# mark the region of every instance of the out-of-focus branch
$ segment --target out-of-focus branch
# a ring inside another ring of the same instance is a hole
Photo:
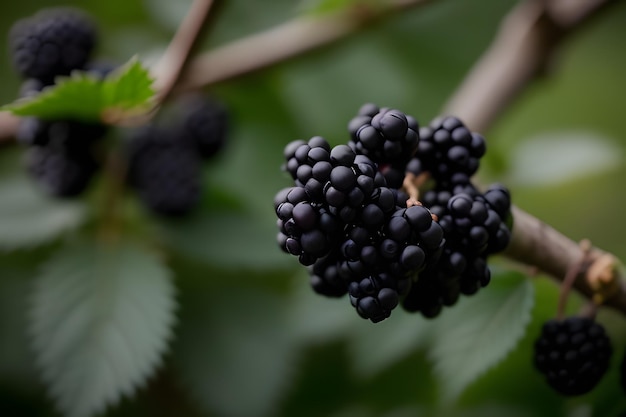
[[[195,90],[214,83],[226,80],[282,62],[288,59],[339,40],[357,31],[373,21],[395,13],[427,3],[431,0],[391,0],[385,7],[373,9],[363,7],[354,7],[337,13],[299,17],[265,31],[241,39],[203,54],[191,61],[176,87],[176,91]]]
[[[175,93],[198,90],[215,83],[231,79],[281,62],[309,51],[337,41],[356,32],[375,20],[431,2],[433,0],[391,0],[385,5],[375,8],[357,5],[340,12],[299,17],[263,32],[254,34],[197,56],[187,62],[191,49],[212,2],[211,0],[195,0],[195,6],[186,18],[191,24],[182,23],[180,30],[183,32],[175,38],[154,72],[157,97],[163,100],[170,92]],[[0,111],[0,142],[10,140],[14,135],[17,124],[16,118]]]
[[[155,84],[154,86],[157,91],[157,101],[161,102],[166,99],[178,81],[203,28],[214,0],[194,0],[185,17],[179,26],[177,31],[155,70]]]
[[[566,36],[589,22],[610,5],[618,2],[609,0],[526,0],[519,4],[503,21],[499,31],[491,45],[473,68],[445,107],[444,113],[457,115],[473,130],[486,131],[496,119],[524,90],[533,81],[544,74]],[[616,258],[593,246],[587,255],[580,245],[521,209],[513,207],[514,224],[511,243],[504,254],[513,259],[536,268],[562,281],[566,276],[568,270],[586,256],[587,261],[574,280],[574,288],[597,302],[615,308],[626,314],[626,285],[617,265]]]
[[[491,45],[474,66],[461,85],[452,96],[445,107],[447,113],[457,115],[463,119],[470,128],[477,131],[485,131],[531,81],[544,74],[552,63],[558,48],[570,33],[580,29],[610,5],[619,3],[613,0],[527,0],[520,3],[503,21],[499,31]]]

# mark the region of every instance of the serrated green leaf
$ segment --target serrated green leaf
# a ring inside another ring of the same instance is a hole
[[[442,398],[446,403],[455,400],[468,385],[501,360],[513,349],[524,334],[526,327],[530,320],[533,303],[533,287],[530,281],[520,273],[510,272],[494,277],[489,286],[474,296],[463,299],[454,307],[437,319],[428,353],[429,357],[434,363],[434,371],[441,383]]]
[[[288,388],[293,376],[298,353],[298,346],[286,323],[288,318],[287,299],[263,290],[252,288],[235,287],[231,288],[212,288],[210,295],[199,294],[199,298],[184,300],[187,312],[193,311],[193,315],[182,318],[174,360],[192,395],[201,406],[216,415],[235,417],[253,416],[258,417],[276,415],[276,408]]]
[[[133,58],[124,66],[111,73],[104,81],[102,89],[103,105],[105,110],[113,108],[127,111],[132,109],[145,107],[153,96],[152,80],[147,69],[143,67],[139,60]]]
[[[47,120],[69,119],[87,121],[101,121],[107,112],[136,112],[145,110],[149,107],[151,99],[154,95],[150,74],[137,59],[133,58],[126,64],[109,74],[102,80],[90,73],[75,71],[68,77],[57,77],[55,84],[45,88],[37,95],[32,97],[19,99],[13,103],[3,106],[0,110],[6,110],[20,116],[32,116]]]
[[[2,107],[3,110],[8,110],[19,116],[32,116],[50,120],[68,118],[87,121],[95,121],[99,120],[102,107],[102,82],[92,75],[77,71],[66,77],[59,77],[55,85],[44,88],[41,93],[33,97],[20,99],[13,103]]]
[[[76,242],[61,249],[45,266],[35,282],[30,318],[30,331],[37,364],[49,391],[61,411],[68,417],[83,417],[102,412],[106,406],[117,402],[122,395],[129,395],[153,373],[167,347],[175,317],[174,289],[169,272],[157,257],[143,248],[129,243],[114,245],[97,244],[93,242]]]
[[[49,198],[37,190],[33,183],[21,172],[12,172],[0,177],[0,228],[0,250],[10,250],[35,246],[46,242],[57,237],[61,234],[75,228],[81,224],[85,217],[84,205],[77,201],[62,201]]]

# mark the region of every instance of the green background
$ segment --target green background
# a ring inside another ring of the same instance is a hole
[[[599,317],[612,338],[615,350],[612,369],[594,392],[576,399],[563,399],[551,391],[531,367],[531,346],[542,322],[556,314],[558,285],[541,275],[531,280],[535,290],[532,319],[521,342],[506,358],[477,379],[455,402],[441,403],[441,386],[419,336],[426,320],[397,310],[387,322],[375,325],[359,319],[347,301],[324,299],[310,291],[303,268],[276,247],[272,196],[290,181],[280,170],[283,146],[291,140],[321,135],[334,145],[348,141],[346,123],[366,101],[397,108],[426,123],[438,113],[496,32],[500,21],[516,2],[508,0],[439,1],[387,19],[337,43],[273,67],[210,87],[206,91],[229,107],[232,124],[227,149],[205,166],[203,206],[188,220],[165,223],[152,218],[130,201],[131,223],[168,243],[168,259],[178,290],[178,322],[166,361],[144,387],[105,413],[111,416],[440,416],[615,416],[626,411],[626,401],[618,383],[617,364],[625,354],[626,324],[622,315],[602,310]],[[623,220],[626,137],[626,53],[626,3],[621,3],[569,38],[557,55],[545,77],[532,84],[485,135],[489,146],[480,174],[481,183],[502,182],[511,189],[515,204],[577,241],[584,238],[626,260],[626,224]],[[60,239],[32,249],[23,249],[0,254],[0,416],[57,416],[33,365],[26,329],[30,288],[41,264],[62,244]],[[122,63],[134,55],[150,63],[162,52],[190,2],[186,1],[152,0],[87,0],[62,3],[89,10],[97,21],[102,35],[97,56]],[[278,24],[301,14],[307,3],[279,0],[267,2],[221,1],[202,47],[203,51]],[[57,2],[28,0],[0,5],[0,103],[13,101],[21,82],[11,68],[5,39],[12,22]],[[12,144],[0,147],[1,173],[17,172],[22,151]],[[493,259],[503,270],[516,267],[504,259]],[[568,307],[573,314],[581,303],[575,297]]]

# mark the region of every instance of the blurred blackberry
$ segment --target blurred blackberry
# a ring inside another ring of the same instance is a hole
[[[380,108],[373,104],[369,103],[361,107],[357,116],[349,122],[348,127],[351,137],[349,145],[356,153],[365,155],[378,164],[386,164],[403,167],[412,156],[418,146],[419,138],[417,121],[412,117],[407,115],[396,109]]]
[[[197,149],[202,158],[207,159],[218,153],[225,146],[228,127],[228,114],[225,107],[213,100],[201,95],[195,95],[186,97],[180,102],[180,106],[183,113],[182,130],[183,128],[185,138],[191,142]]]
[[[136,189],[141,200],[154,212],[160,215],[171,217],[181,216],[191,211],[199,202],[201,195],[201,173],[200,159],[195,151],[173,131],[147,126],[135,132],[131,138],[129,145],[128,173],[129,183]]]
[[[479,166],[479,161],[486,151],[485,141],[482,136],[469,130],[458,118],[449,116],[434,119],[429,126],[423,127],[418,131],[420,139],[415,156],[407,165],[407,169],[417,174],[425,171],[430,173],[436,181],[445,181],[456,175],[462,175],[469,177],[475,173]]]
[[[9,36],[9,48],[14,67],[24,78],[35,78],[47,84],[52,83],[55,76],[68,75],[73,69],[83,69],[88,61],[96,43],[96,30],[91,20],[83,13],[77,10],[68,8],[44,9],[29,18],[21,19],[12,26]]]
[[[586,317],[571,317],[562,321],[550,320],[543,324],[541,333],[534,346],[534,363],[537,370],[543,374],[549,386],[562,395],[567,396],[578,396],[589,392],[597,385],[606,372],[608,368],[612,351],[610,340],[601,325]]]
[[[46,194],[56,197],[73,197],[82,193],[88,186],[96,170],[98,165],[86,148],[76,151],[68,151],[62,147],[47,146],[45,147],[33,147],[28,150],[26,156],[27,171],[37,182]]]

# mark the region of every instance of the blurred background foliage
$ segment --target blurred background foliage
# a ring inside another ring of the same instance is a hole
[[[227,105],[232,115],[232,128],[227,149],[204,169],[205,192],[202,207],[186,220],[163,223],[129,203],[133,228],[147,228],[167,246],[167,260],[177,288],[178,319],[168,353],[153,377],[131,397],[104,413],[108,416],[386,416],[588,416],[613,417],[626,410],[626,401],[619,387],[616,365],[593,393],[576,399],[564,399],[552,392],[531,367],[531,346],[542,322],[555,315],[558,285],[540,275],[532,279],[532,318],[522,339],[506,358],[477,378],[456,401],[442,401],[443,384],[435,375],[424,344],[439,319],[430,322],[398,310],[387,321],[374,325],[359,318],[346,300],[323,299],[310,291],[305,270],[276,247],[272,195],[291,181],[280,170],[283,146],[292,140],[321,134],[333,145],[348,141],[347,122],[365,101],[398,108],[426,124],[440,109],[493,37],[503,16],[516,4],[514,0],[444,0],[395,15],[337,43],[273,67],[207,88],[207,92]],[[626,25],[626,3],[621,3],[569,39],[544,78],[531,85],[486,134],[489,147],[479,177],[483,183],[499,181],[511,187],[514,203],[576,240],[586,239],[626,260],[623,180],[626,175],[626,127],[623,114],[626,103]],[[55,227],[70,230],[80,221],[81,204],[48,205],[22,177],[19,187],[2,179],[21,177],[21,150],[9,145],[0,148],[0,240],[6,250],[31,223],[28,233],[41,235],[42,245],[5,251],[0,258],[0,416],[57,416],[34,366],[27,329],[31,284],[41,266],[64,241]],[[163,51],[190,2],[162,0],[75,0],[62,3],[83,8],[96,18],[102,35],[97,56],[122,63],[135,54],[150,63]],[[275,26],[304,12],[313,2],[278,0],[263,2],[235,0],[219,2],[202,50]],[[28,0],[0,5],[0,31],[3,40],[14,20],[59,3],[47,0]],[[17,94],[20,82],[10,67],[5,41],[0,43],[0,103],[11,102]],[[617,363],[626,346],[626,326],[623,316],[602,310],[599,317],[613,339]],[[516,268],[504,259],[493,259],[497,269]],[[574,296],[567,309],[573,314],[582,303]]]

